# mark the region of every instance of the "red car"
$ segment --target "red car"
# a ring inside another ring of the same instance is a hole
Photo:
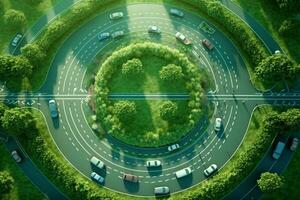
[[[211,50],[215,47],[214,46],[208,39],[204,39],[203,38],[202,43],[207,49]]]

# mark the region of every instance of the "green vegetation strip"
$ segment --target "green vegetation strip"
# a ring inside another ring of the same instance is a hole
[[[130,45],[113,53],[102,65],[97,75],[95,85],[96,107],[96,112],[101,123],[106,131],[113,136],[128,144],[145,147],[155,147],[165,145],[176,142],[190,130],[191,130],[207,110],[207,105],[202,86],[207,82],[205,77],[202,77],[200,69],[193,64],[182,54],[178,51],[162,45],[148,42],[143,42]],[[190,97],[189,101],[172,101],[167,102],[161,101],[156,101],[118,102],[110,100],[108,95],[115,93],[135,94],[152,93],[188,93]]]

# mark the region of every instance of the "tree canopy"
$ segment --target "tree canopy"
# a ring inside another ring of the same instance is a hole
[[[137,76],[139,76],[143,74],[144,72],[142,62],[138,59],[134,58],[134,59],[129,60],[125,63],[122,66],[122,74],[128,77]]]
[[[0,76],[5,80],[12,79],[10,78],[15,78],[19,79],[21,78],[28,77],[32,74],[32,70],[33,68],[29,61],[24,57],[22,56],[1,55],[0,55]]]
[[[284,183],[282,178],[276,173],[265,172],[263,173],[262,173],[259,180],[257,180],[257,182],[259,189],[263,192],[271,192],[278,189],[282,187]]]
[[[0,197],[4,194],[5,194],[9,193],[12,188],[13,188],[14,180],[12,176],[10,175],[8,171],[0,171]]]
[[[181,67],[174,64],[170,64],[166,66],[165,66],[160,70],[159,74],[160,78],[164,81],[176,81],[181,80],[184,76],[183,72]]]
[[[38,66],[42,65],[44,60],[46,56],[46,55],[42,49],[37,44],[31,43],[32,44],[27,44],[27,45],[21,48],[22,55],[27,58],[32,65],[36,68],[38,68]]]
[[[171,101],[166,101],[164,102],[163,102],[159,109],[160,109],[160,116],[163,120],[170,121],[174,120],[176,117],[178,113],[178,108],[177,104]]]
[[[136,114],[137,114],[136,107],[136,106],[134,102],[126,101],[120,101],[114,104],[114,113],[121,122],[126,123],[124,122],[129,122],[134,119]]]
[[[26,24],[26,18],[23,12],[21,11],[16,10],[12,9],[10,9],[6,11],[4,15],[4,22],[6,26],[10,29],[17,30],[22,30],[22,28],[24,28]]]

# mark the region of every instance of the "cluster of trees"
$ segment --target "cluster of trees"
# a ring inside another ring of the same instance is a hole
[[[26,26],[27,22],[27,21],[26,17],[22,11],[14,10],[15,9],[10,9],[6,11],[4,15],[4,21],[5,27],[11,30],[18,31],[22,30]]]
[[[257,182],[259,189],[263,192],[271,192],[281,188],[282,187],[284,183],[283,178],[276,173],[265,172],[261,174],[260,179],[257,180]]]
[[[255,167],[257,163],[265,153],[268,149],[274,138],[278,133],[282,133],[283,128],[279,128],[282,124],[285,127],[284,133],[291,130],[299,130],[300,118],[300,109],[290,109],[285,112],[281,113],[273,112],[269,114],[263,119],[262,126],[258,131],[257,139],[254,142],[238,155],[237,159],[234,160],[230,168],[227,168],[221,172],[194,189],[192,189],[181,196],[183,200],[184,199],[199,200],[216,199],[214,200],[220,199],[234,189],[244,178],[248,176]],[[268,187],[274,189],[281,187],[282,179],[279,180],[276,175],[264,175],[260,182],[261,188],[266,188]],[[174,196],[174,199],[178,199],[178,196]]]
[[[4,195],[9,193],[13,187],[14,183],[14,179],[13,178],[8,171],[0,171],[0,197],[1,199]]]
[[[163,67],[159,74],[163,80],[173,81],[183,79],[186,83],[186,87],[190,95],[189,105],[190,113],[187,120],[188,122],[187,126],[191,127],[194,126],[201,116],[204,103],[204,91],[201,84],[203,79],[200,75],[199,69],[195,66],[182,54],[178,51],[161,45],[149,42],[139,43],[133,44],[113,53],[102,65],[102,66],[96,77],[95,92],[96,95],[95,100],[97,107],[96,113],[102,121],[103,126],[109,133],[118,131],[122,131],[122,124],[119,123],[120,120],[116,120],[113,103],[108,99],[109,89],[107,84],[117,71],[119,66],[123,66],[124,61],[129,61],[125,64],[131,63],[132,60],[143,55],[149,55],[161,58],[170,63],[170,65]],[[169,114],[162,114],[166,120]],[[134,61],[135,65],[139,61]]]
[[[259,65],[255,68],[255,73],[258,78],[263,81],[278,81],[293,80],[296,76],[296,75],[299,71],[299,67],[290,60],[286,55],[282,54],[275,54],[268,57],[261,61]]]
[[[141,61],[139,59],[135,58],[130,60],[129,60],[125,63],[122,66],[122,74],[127,77],[129,78],[134,77],[139,77],[144,74],[143,65]]]
[[[1,55],[0,55],[0,76],[2,81],[14,81],[19,80],[26,77],[30,77],[32,73],[33,67],[26,57],[22,56]]]
[[[169,64],[169,65],[162,67],[162,68],[159,73],[160,79],[167,82],[174,82],[179,81],[183,79],[184,75],[182,71],[182,67],[178,66],[174,64]]]

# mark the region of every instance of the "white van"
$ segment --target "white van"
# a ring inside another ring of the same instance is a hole
[[[178,178],[178,179],[186,176],[192,173],[192,171],[190,167],[188,167],[183,169],[182,169],[176,172],[175,173],[176,178]]]

